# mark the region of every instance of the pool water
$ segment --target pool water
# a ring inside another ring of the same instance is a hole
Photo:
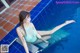
[[[67,20],[72,20],[72,19],[76,21],[77,22],[68,25],[55,32],[56,33],[52,34],[50,39],[49,40],[50,44],[47,48],[45,45],[46,48],[40,53],[80,53],[80,4],[56,4],[55,1],[57,0],[42,0],[40,3],[40,7],[39,5],[37,6],[36,7],[35,10],[32,10],[33,14],[32,12],[33,15],[31,15],[33,19],[34,17],[39,10],[43,8],[42,7],[46,5],[46,6],[41,12],[37,17],[36,15],[36,18],[32,21],[35,26],[36,29],[39,30],[50,30],[59,25],[63,23]],[[11,42],[17,37],[16,28],[17,26],[7,35],[6,36],[4,39],[5,40],[0,41],[0,44],[6,44],[4,43],[9,44],[11,43],[9,42]],[[12,52],[17,53],[25,53],[25,51],[22,45],[21,45],[17,42],[15,41],[10,47],[9,53],[14,53]],[[37,8],[39,9],[36,10],[36,8]],[[69,0],[71,1],[73,0]],[[44,46],[43,44],[42,46]]]
[[[59,41],[65,38],[69,35],[69,33],[61,29],[52,34],[50,39],[48,40],[50,44],[54,44]]]
[[[62,5],[58,4],[60,5],[53,3],[55,2],[52,2],[48,5],[50,6],[48,6],[44,9],[45,11],[47,7],[48,9],[47,13],[49,13],[47,16],[45,13],[46,17],[44,18],[43,19],[44,23],[45,21],[45,26],[47,27],[45,27],[39,28],[42,30],[44,28],[45,30],[54,28],[54,27],[59,25],[63,23],[67,20],[72,20],[72,19],[76,21],[77,22],[68,25],[62,28],[58,31],[56,32],[52,35],[52,38],[50,42],[52,43],[52,46],[49,47],[45,49],[42,53],[80,53],[80,42],[79,44],[80,40],[80,4],[66,4]],[[41,22],[40,24],[42,24]]]

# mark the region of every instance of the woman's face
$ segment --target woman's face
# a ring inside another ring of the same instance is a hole
[[[24,20],[24,22],[28,22],[27,23],[31,21],[30,15],[29,17],[28,14]]]

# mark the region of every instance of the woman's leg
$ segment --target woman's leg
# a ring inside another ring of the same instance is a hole
[[[41,38],[43,36],[47,36],[52,34],[51,31],[52,30],[48,31],[37,31],[40,36],[41,34]]]
[[[48,35],[46,36],[42,36],[42,38],[43,40],[47,40],[51,38],[52,37]],[[39,39],[33,44],[37,44],[43,42],[43,41]]]
[[[51,30],[49,31],[36,31],[40,34],[39,35],[43,36],[54,33],[58,30],[67,25],[75,22],[74,20],[68,20],[70,21],[66,21],[66,22],[62,24],[57,26]]]

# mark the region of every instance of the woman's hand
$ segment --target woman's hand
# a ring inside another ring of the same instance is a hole
[[[41,38],[39,39],[48,44],[49,42]]]
[[[47,44],[49,44],[49,42],[45,40],[43,41]]]

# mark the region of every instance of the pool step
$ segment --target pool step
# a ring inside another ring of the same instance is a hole
[[[56,43],[56,42],[61,40],[69,35],[69,33],[64,30],[61,29],[55,32],[55,33],[50,36],[52,36],[50,40],[49,38],[49,42],[52,44]]]
[[[52,44],[56,43],[57,42],[68,36],[70,34],[64,30],[61,29],[55,32],[54,34],[51,35],[51,38],[48,40],[50,44],[51,43]],[[29,47],[29,49],[32,53],[34,53],[39,50],[39,47],[41,47],[43,49],[45,49],[49,45],[43,42],[40,43],[35,45],[34,44],[28,44]],[[21,42],[20,39],[17,39],[17,42],[20,43],[21,45],[23,44]],[[40,46],[38,47],[38,46]]]
[[[38,47],[32,44],[28,43],[27,43],[29,50],[31,53],[35,53],[40,49]],[[21,46],[22,44],[19,38],[16,40]]]
[[[47,47],[49,44],[42,42],[38,44],[37,45],[43,49]]]
[[[48,40],[50,44],[53,44],[61,40],[69,35],[69,33],[64,30],[61,29],[57,31],[53,34],[52,34],[50,39]],[[36,45],[40,47],[43,49],[47,47],[49,45],[43,42],[40,43]]]

